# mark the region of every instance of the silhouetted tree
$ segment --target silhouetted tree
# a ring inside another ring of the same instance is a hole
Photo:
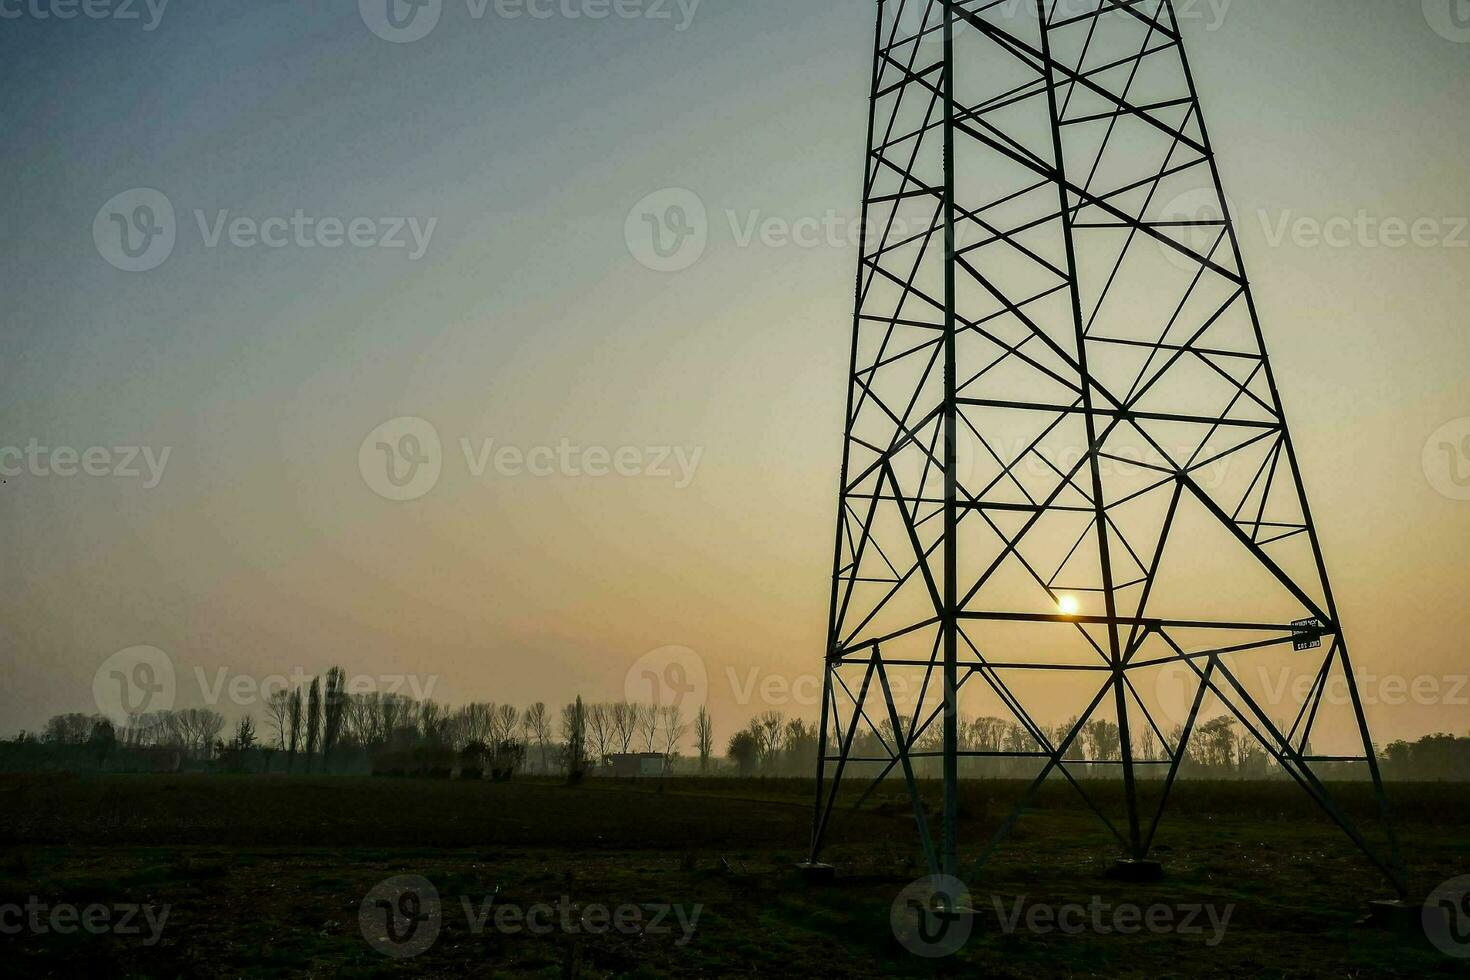
[[[321,695],[320,678],[313,678],[309,688],[307,703],[306,730],[306,763],[307,773],[311,772],[315,754],[320,744],[321,724]]]
[[[615,743],[619,748],[619,752],[625,754],[629,752],[632,740],[637,731],[639,716],[638,708],[629,701],[615,702],[611,707],[611,725],[615,738]]]
[[[379,713],[377,702],[379,691],[349,693],[344,719],[344,738],[349,739],[359,747],[368,748],[380,740],[381,736],[377,728]]]
[[[1470,736],[1456,737],[1443,732],[1424,736],[1414,742],[1396,741],[1388,745],[1383,754],[1385,775],[1395,778],[1425,780],[1470,780]]]
[[[587,728],[589,745],[593,760],[603,763],[611,753],[615,739],[614,721],[615,705],[603,703],[596,703],[587,708]]]
[[[278,690],[272,692],[266,700],[266,711],[267,721],[274,735],[274,742],[277,748],[286,748],[289,726],[290,704],[290,694],[284,690]]]
[[[256,746],[256,734],[253,720],[248,715],[242,717],[237,724],[231,746],[234,750],[244,752]]]
[[[1139,738],[1140,744],[1139,757],[1146,761],[1155,761],[1159,759],[1159,743],[1151,725],[1143,725]]]
[[[1079,733],[1068,746],[1063,758],[1068,761],[1080,761],[1085,759],[1085,733]],[[1075,716],[1066,722],[1056,727],[1053,732],[1053,739],[1055,747],[1060,748],[1080,722],[1080,718]]]
[[[85,714],[73,712],[54,716],[48,720],[42,737],[44,741],[59,745],[81,745],[86,743],[90,736],[93,726],[93,717]]]
[[[678,747],[690,727],[683,719],[681,709],[675,704],[658,709],[665,772],[669,771],[678,752]]]
[[[794,775],[806,773],[815,768],[818,729],[815,723],[808,723],[798,718],[793,718],[786,723],[783,735],[783,755],[782,768],[784,772]],[[921,751],[932,747],[927,742],[939,737],[940,733],[932,726],[917,746]]]
[[[643,740],[643,752],[650,753],[654,751],[659,728],[659,708],[655,705],[645,705],[633,704],[637,720],[637,730]]]
[[[103,767],[116,748],[117,741],[115,729],[112,723],[105,718],[99,717],[93,722],[88,741],[91,752],[97,763],[99,769]]]
[[[748,776],[754,772],[759,759],[760,751],[758,742],[748,727],[732,736],[727,746],[727,755],[737,765],[739,773],[743,776]]]
[[[288,754],[288,772],[292,771],[294,764],[303,727],[303,698],[301,689],[298,685],[291,693],[288,708],[289,739]]]
[[[763,772],[771,772],[775,769],[777,758],[781,750],[784,725],[784,716],[780,711],[770,710],[759,715],[751,721],[747,729],[755,745],[757,761]]]
[[[501,704],[493,711],[492,737],[496,743],[513,741],[520,719],[520,714],[517,708],[510,704]]]
[[[581,779],[585,767],[586,751],[586,714],[582,699],[579,695],[574,702],[565,706],[562,710],[561,726],[564,743],[564,764],[569,777],[574,781]]]
[[[485,746],[495,740],[494,717],[496,709],[494,703],[471,703],[462,707],[457,713],[457,722],[458,735],[465,740],[467,749],[469,743],[478,742]]]
[[[523,764],[526,753],[525,744],[514,739],[507,739],[497,744],[492,759],[492,779],[497,782],[505,782],[510,781]]]
[[[695,736],[701,774],[707,773],[712,750],[713,740],[712,721],[706,706],[701,706],[695,720]]]
[[[339,666],[334,666],[327,671],[323,701],[323,733],[322,744],[323,770],[327,770],[332,755],[341,735],[346,705],[345,682],[345,671]]]
[[[468,780],[478,780],[484,777],[484,760],[488,750],[484,742],[477,740],[468,742],[461,752],[460,771],[460,778]]]
[[[184,752],[201,759],[209,759],[217,747],[219,733],[223,730],[225,722],[221,715],[209,709],[190,708],[168,714],[161,713],[170,740],[175,740]]]
[[[1188,752],[1190,760],[1202,767],[1223,770],[1233,770],[1235,762],[1233,720],[1228,716],[1222,715],[1197,725],[1191,737]]]
[[[1084,725],[1081,736],[1090,759],[1100,761],[1114,761],[1121,758],[1121,740],[1119,726],[1105,719],[1093,719]]]
[[[541,772],[548,772],[550,767],[548,756],[548,750],[552,734],[551,727],[551,721],[546,706],[543,702],[536,702],[528,708],[525,716],[524,723],[538,746],[541,760]]]

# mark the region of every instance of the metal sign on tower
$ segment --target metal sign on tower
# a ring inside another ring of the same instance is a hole
[[[1192,741],[1236,730],[1258,749],[1223,748],[1229,763],[1290,776],[1402,891],[1401,867],[1365,716],[1290,434],[1181,36],[1181,18],[1170,0],[879,0],[858,274],[810,863],[817,867],[836,813],[860,806],[884,780],[903,778],[931,873],[953,875],[982,867],[1049,777],[1070,782],[1118,839],[1123,869],[1146,875],[1158,823]],[[1001,774],[1030,780],[1012,812],[977,839],[961,841],[960,802],[965,777]],[[1351,767],[1372,782],[1381,811],[1371,841],[1328,786]],[[937,814],[923,797],[942,787]]]

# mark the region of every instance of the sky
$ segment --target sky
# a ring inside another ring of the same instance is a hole
[[[815,717],[825,639],[874,7],[868,0],[628,0],[602,20],[598,0],[443,2],[428,34],[429,12],[396,29],[369,3],[95,4],[84,17],[51,0],[2,0],[0,17],[3,106],[0,331],[0,511],[8,545],[0,576],[0,730],[38,729],[53,712],[97,710],[96,678],[117,652],[156,647],[175,671],[177,705],[262,714],[248,690],[273,677],[343,665],[350,675],[453,703],[614,700],[660,682],[698,686],[722,737],[764,709]],[[1470,541],[1469,181],[1470,25],[1444,0],[1221,0],[1181,5],[1187,44],[1346,629],[1377,741],[1470,728],[1466,541]],[[639,223],[649,211],[688,221],[693,249],[661,255]],[[1407,698],[1377,678],[1420,683]],[[1416,242],[1392,230],[1422,220]]]

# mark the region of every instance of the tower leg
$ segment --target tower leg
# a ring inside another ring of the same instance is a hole
[[[943,203],[944,213],[945,283],[944,386],[944,512],[943,709],[943,771],[944,791],[940,864],[945,875],[955,876],[958,871],[957,840],[958,806],[958,705],[958,575],[957,571],[958,521],[956,334],[957,324],[955,197],[955,76],[953,68],[954,15],[947,4],[943,7],[944,85]]]
[[[822,843],[822,823],[826,768],[826,759],[829,748],[828,737],[830,718],[829,714],[832,694],[832,667],[829,661],[824,668],[824,680],[820,718],[820,726],[812,821],[812,827],[808,860],[802,867],[817,867]]]

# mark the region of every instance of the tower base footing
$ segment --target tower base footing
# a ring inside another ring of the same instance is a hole
[[[1159,862],[1146,859],[1119,859],[1105,874],[1110,879],[1132,883],[1148,883],[1160,881],[1164,876],[1163,867]]]

